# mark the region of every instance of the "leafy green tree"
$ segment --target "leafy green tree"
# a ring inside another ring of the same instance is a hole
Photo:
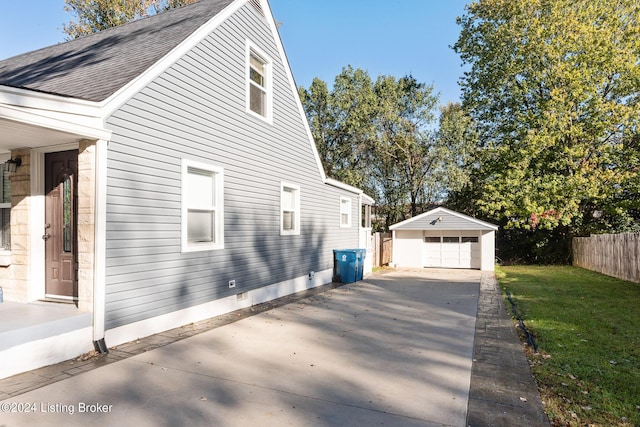
[[[365,71],[348,66],[336,77],[331,91],[324,82],[316,78],[308,89],[299,88],[299,92],[319,154],[324,164],[327,175],[363,189],[377,199],[379,207],[378,212],[386,217],[386,225],[405,219],[408,213],[415,215],[421,212],[425,204],[433,201],[443,193],[442,175],[449,166],[442,164],[457,158],[442,148],[438,142],[435,127],[438,98],[432,86],[417,82],[415,78],[408,76],[400,78],[380,76],[374,83]]]
[[[441,159],[440,167],[434,177],[440,187],[435,189],[438,198],[446,198],[453,192],[459,191],[470,182],[471,170],[476,166],[477,159],[475,155],[478,143],[478,137],[474,121],[464,111],[459,103],[448,103],[440,107],[440,114],[436,148]]]
[[[63,24],[63,30],[69,40],[97,32],[108,28],[115,27],[139,18],[195,2],[196,0],[84,0],[65,0],[65,11],[76,16],[67,24]]]
[[[477,206],[487,215],[506,220],[507,225],[528,229],[553,229],[564,227],[569,234],[584,232],[586,223],[593,224],[598,212],[617,217],[637,207],[638,197],[629,198],[629,191],[637,191],[639,160],[636,139],[640,114],[640,3],[634,0],[482,0],[467,5],[466,14],[459,19],[461,34],[454,48],[470,68],[461,80],[463,107],[477,123],[480,152],[477,157],[481,167],[476,176]]]
[[[311,132],[315,142],[320,158],[324,160],[325,173],[330,176],[335,175],[333,158],[336,157],[337,151],[334,142],[334,133],[335,121],[331,113],[331,95],[325,82],[316,77],[313,80],[308,90],[301,86],[298,89],[298,93],[306,113]]]
[[[434,195],[434,182],[430,181],[440,164],[439,152],[433,128],[438,100],[438,96],[434,93],[433,86],[420,83],[410,75],[397,79],[391,76],[380,76],[374,86],[376,98],[377,113],[375,119],[377,137],[373,146],[371,169],[379,184],[382,204],[389,210],[387,214],[389,225],[403,218],[403,212],[396,207],[406,205],[407,199],[410,204],[410,214],[414,216],[421,212],[421,205],[432,200],[429,196]]]
[[[299,94],[307,115],[311,130],[327,175],[344,182],[368,190],[372,189],[369,158],[371,153],[370,147],[375,137],[375,129],[373,123],[377,107],[372,82],[367,72],[360,69],[354,69],[350,66],[344,68],[335,79],[332,90],[328,90],[326,83],[319,79],[314,79],[309,89],[299,88]]]

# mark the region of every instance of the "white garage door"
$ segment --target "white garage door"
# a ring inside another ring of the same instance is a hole
[[[481,253],[479,240],[479,236],[474,232],[443,232],[438,234],[432,233],[428,233],[424,236],[423,257],[425,267],[460,268],[472,268],[477,269],[481,268]]]

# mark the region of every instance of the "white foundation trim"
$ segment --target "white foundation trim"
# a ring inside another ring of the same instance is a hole
[[[320,272],[315,272],[311,280],[307,275],[247,292],[245,297],[240,298],[236,295],[224,298],[137,322],[105,331],[105,339],[107,346],[111,347],[191,323],[200,321],[254,305],[269,301],[301,291],[320,286],[331,282],[333,272],[331,268]]]

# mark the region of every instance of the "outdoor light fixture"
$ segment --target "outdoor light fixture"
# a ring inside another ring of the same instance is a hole
[[[5,162],[5,172],[11,173],[15,173],[17,169],[21,164],[21,158],[17,157],[19,158],[11,159],[10,159]]]

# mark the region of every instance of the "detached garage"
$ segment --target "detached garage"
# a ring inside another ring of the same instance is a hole
[[[476,269],[494,271],[495,245],[495,233],[499,227],[494,225],[445,208],[437,208],[391,226],[390,229],[393,233],[393,262],[396,267],[411,267],[415,268],[432,267]]]

